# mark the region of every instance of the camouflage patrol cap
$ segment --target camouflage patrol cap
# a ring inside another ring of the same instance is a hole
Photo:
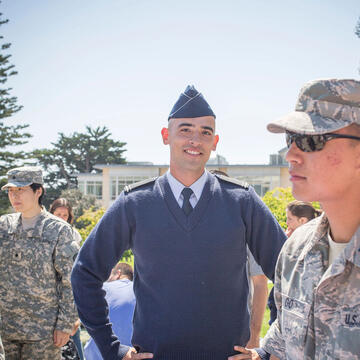
[[[268,124],[267,128],[270,132],[277,133],[281,133],[287,131],[303,134],[307,134],[318,135],[335,131],[343,128],[355,123],[360,125],[360,82],[352,79],[328,79],[326,80],[313,80],[304,85],[300,91],[297,103],[294,112],[290,113],[275,121]]]
[[[5,190],[11,187],[23,187],[34,183],[39,184],[43,184],[42,170],[38,167],[34,166],[23,166],[25,167],[20,167],[12,169],[7,172],[8,179],[8,183],[1,188],[1,190]]]

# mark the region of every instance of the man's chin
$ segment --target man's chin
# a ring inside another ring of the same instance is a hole
[[[292,193],[295,199],[300,201],[309,202],[316,201],[314,198],[313,194],[312,194],[308,192],[303,189],[299,189],[297,186],[293,186],[292,189]]]

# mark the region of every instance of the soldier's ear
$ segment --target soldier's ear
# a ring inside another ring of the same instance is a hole
[[[39,189],[38,187],[35,191],[36,196],[37,194],[37,198],[41,198],[40,197],[43,193],[43,189],[41,186]]]
[[[169,144],[168,137],[169,137],[169,133],[168,128],[164,128],[166,127],[162,128],[161,133],[163,141],[164,144],[167,145]]]
[[[120,278],[122,274],[121,270],[119,268],[117,271],[117,279],[121,279]]]

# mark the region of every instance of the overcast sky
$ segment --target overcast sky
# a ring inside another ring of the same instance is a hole
[[[304,0],[299,1],[189,0],[175,1],[169,0],[3,0],[0,11],[11,21],[0,28],[5,40],[11,42],[11,60],[19,74],[11,79],[12,93],[25,108],[8,121],[29,124],[33,137],[25,149],[47,147],[58,138],[58,131],[68,135],[75,131],[83,132],[86,125],[108,127],[114,138],[127,143],[125,155],[128,161],[150,161],[156,164],[168,163],[169,151],[162,143],[160,133],[162,127],[167,125],[167,117],[175,101],[188,84],[194,84],[210,104],[217,116],[217,131],[220,136],[217,152],[233,164],[268,163],[269,154],[279,151],[285,144],[283,135],[270,134],[265,130],[268,122],[293,110],[300,87],[309,80],[317,78],[359,78],[360,54],[360,39],[355,36],[354,29],[360,14],[360,0]]]

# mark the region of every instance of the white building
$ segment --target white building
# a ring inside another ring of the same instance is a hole
[[[149,162],[131,162],[123,165],[107,164],[98,164],[95,168],[102,171],[98,173],[82,173],[77,176],[78,184],[79,189],[85,194],[95,195],[97,199],[101,200],[103,207],[108,208],[125,187],[125,185],[140,181],[145,179],[162,175],[168,170],[169,165],[156,165]],[[254,165],[228,164],[225,158],[219,155],[209,160],[206,167],[209,170],[217,169],[225,172],[231,177],[245,181],[254,187],[255,190],[261,197],[269,190],[279,187],[286,187],[290,186],[288,169],[288,165],[285,160],[285,156],[287,148],[284,148],[277,153],[270,155],[270,164]]]

